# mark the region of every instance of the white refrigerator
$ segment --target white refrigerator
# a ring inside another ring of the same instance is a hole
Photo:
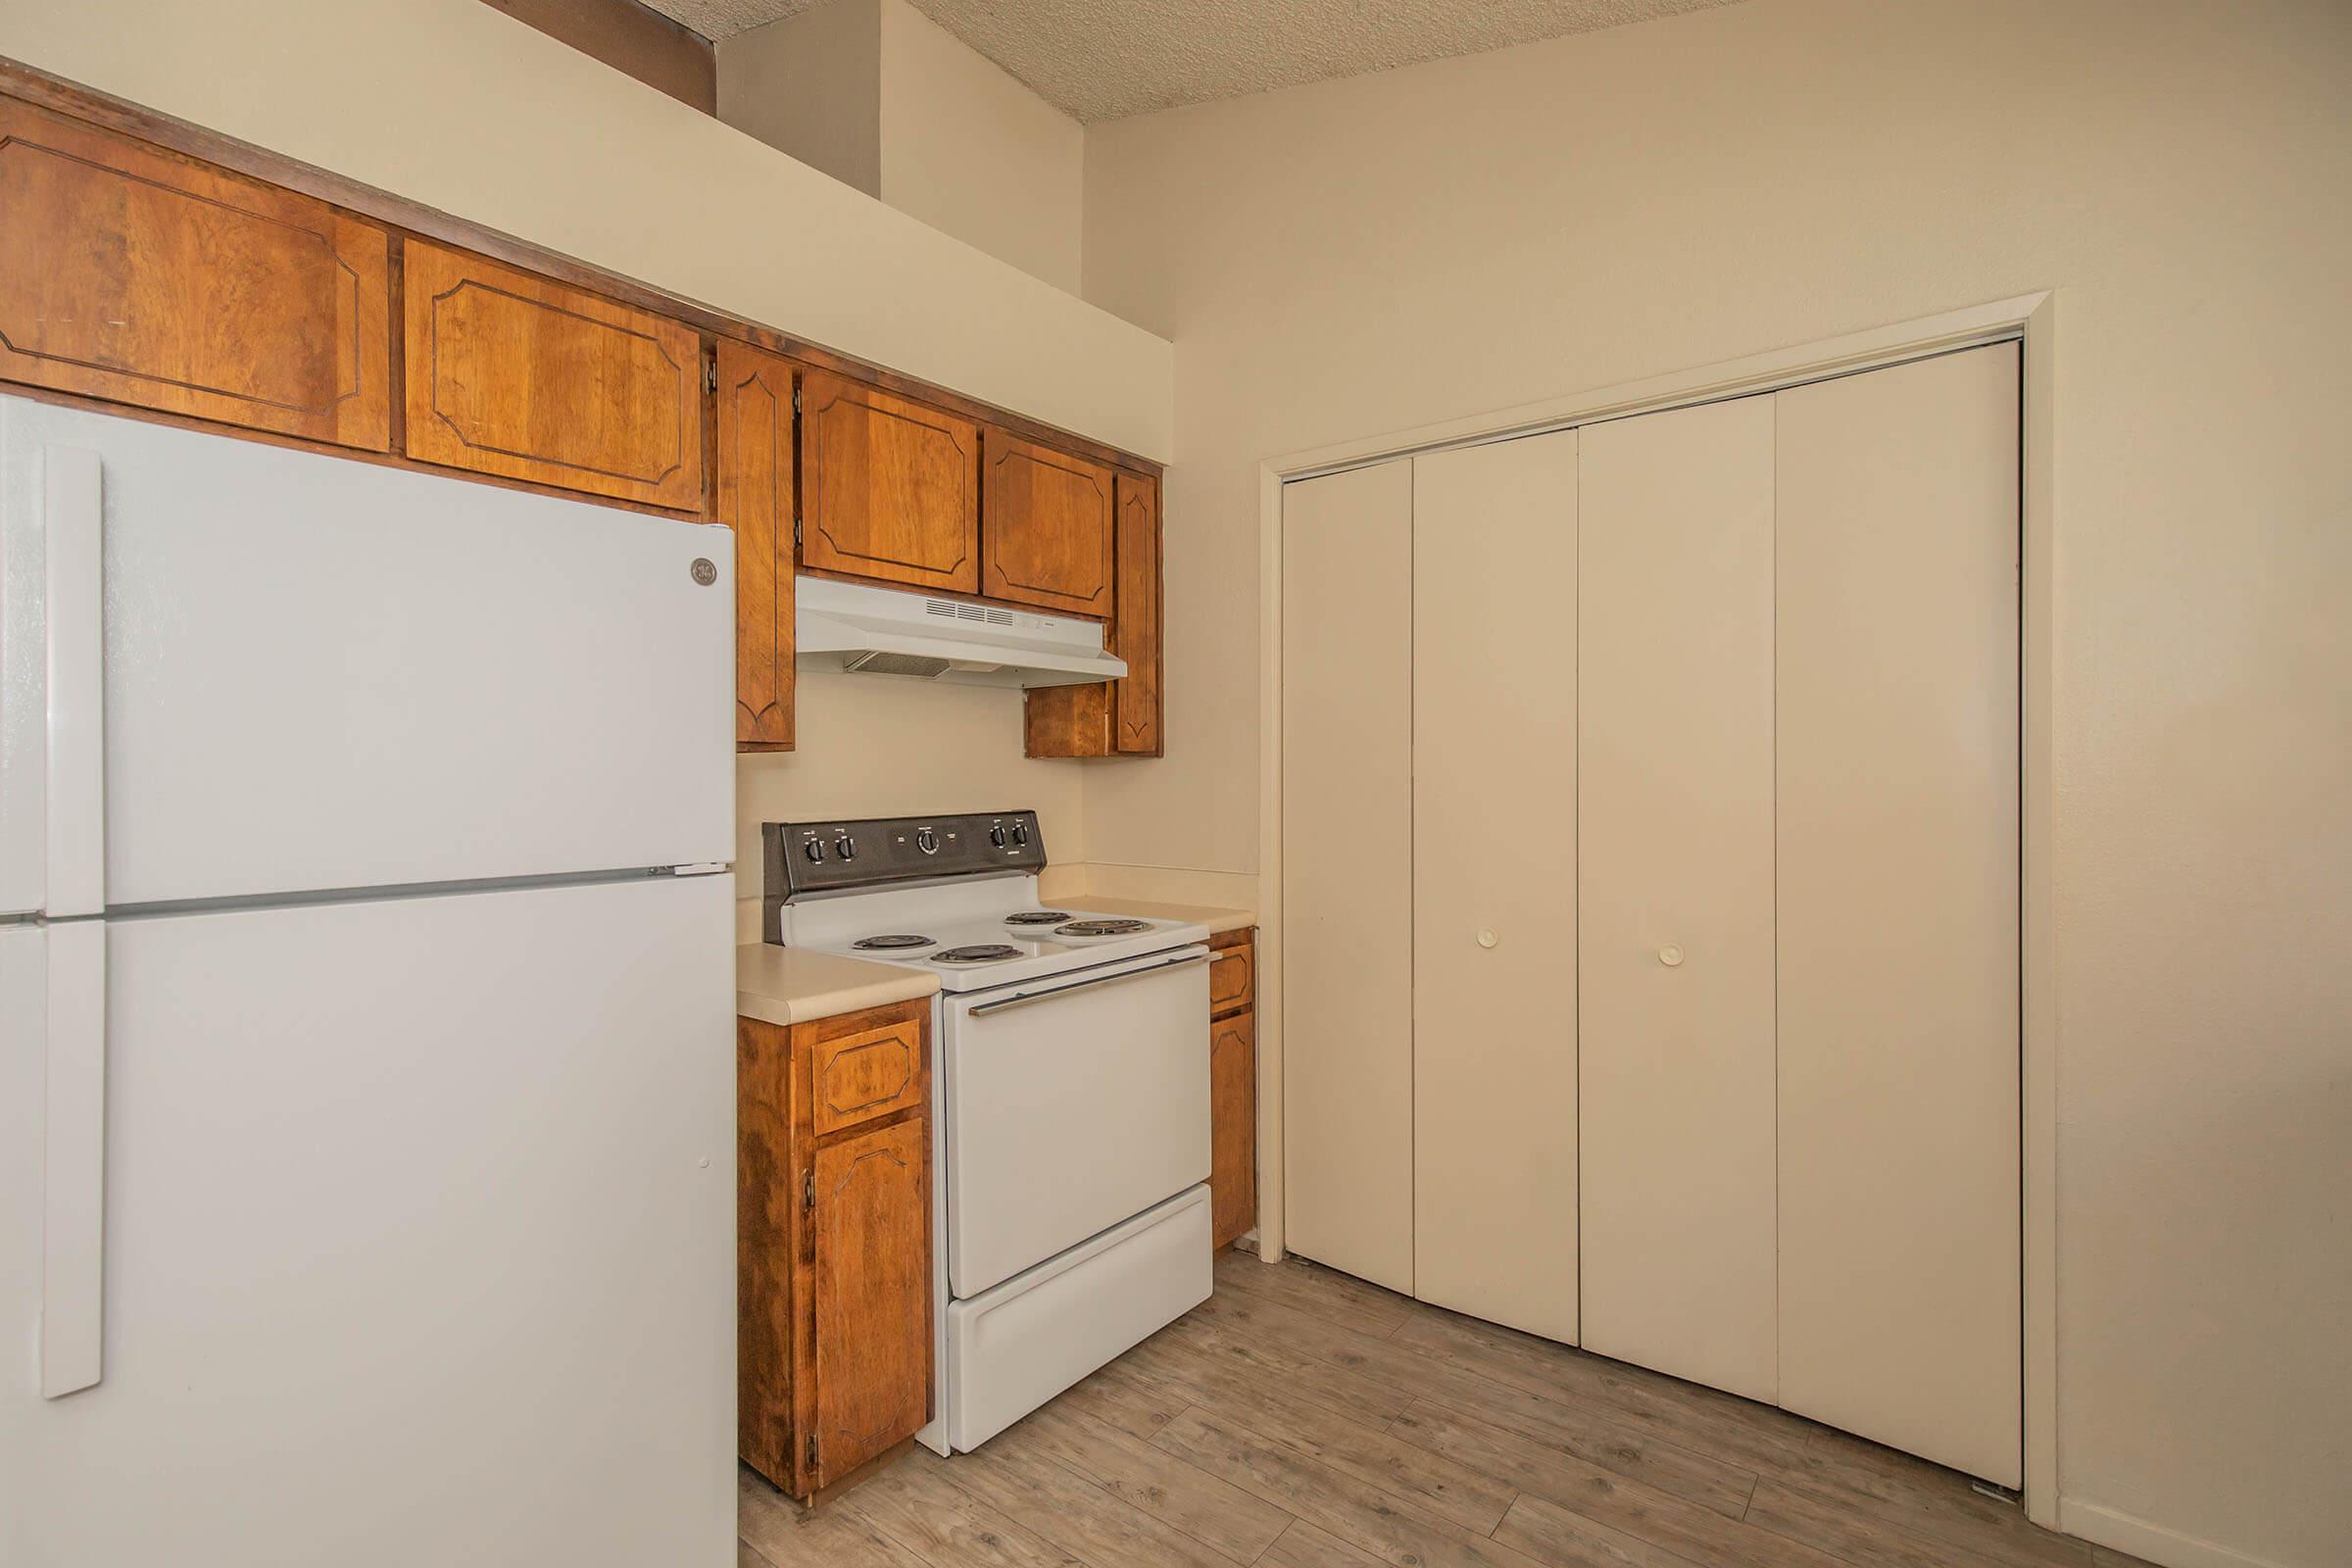
[[[723,1568],[734,1561],[734,1286],[732,539],[723,529],[0,397],[0,1560],[15,1568],[207,1566]]]

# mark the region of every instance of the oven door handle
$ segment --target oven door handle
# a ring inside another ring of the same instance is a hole
[[[1158,974],[1177,968],[1207,963],[1211,956],[1206,951],[1146,967],[1033,992],[1021,992],[1000,1000],[978,1004],[969,1009],[970,1016],[980,1016],[1048,1000],[1070,993]]]

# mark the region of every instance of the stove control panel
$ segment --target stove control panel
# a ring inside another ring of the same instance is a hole
[[[1035,811],[1018,810],[993,813],[763,824],[764,893],[771,906],[797,894],[869,887],[923,878],[977,874],[1007,870],[1036,871],[1048,862]]]

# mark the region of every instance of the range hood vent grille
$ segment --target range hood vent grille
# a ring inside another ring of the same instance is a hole
[[[1015,624],[1013,612],[1001,608],[931,599],[926,601],[926,613],[932,616],[983,622],[989,624],[1009,626]]]

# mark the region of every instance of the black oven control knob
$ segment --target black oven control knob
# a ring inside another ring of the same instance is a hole
[[[843,861],[853,860],[857,853],[856,840],[850,835],[845,833],[838,836],[834,845],[834,851],[837,858]]]
[[[916,849],[925,856],[937,855],[939,848],[939,842],[933,829],[929,827],[921,827],[915,835]]]
[[[999,849],[1004,848],[1007,843],[1007,832],[1003,824],[995,824],[989,829],[989,837],[992,844]]]
[[[824,858],[824,849],[821,841],[811,838],[805,842],[804,852],[808,859],[812,863],[821,863]]]
[[[1029,844],[1030,836],[1025,823],[1015,821],[1010,830],[1013,843],[1016,848],[1024,848]]]

